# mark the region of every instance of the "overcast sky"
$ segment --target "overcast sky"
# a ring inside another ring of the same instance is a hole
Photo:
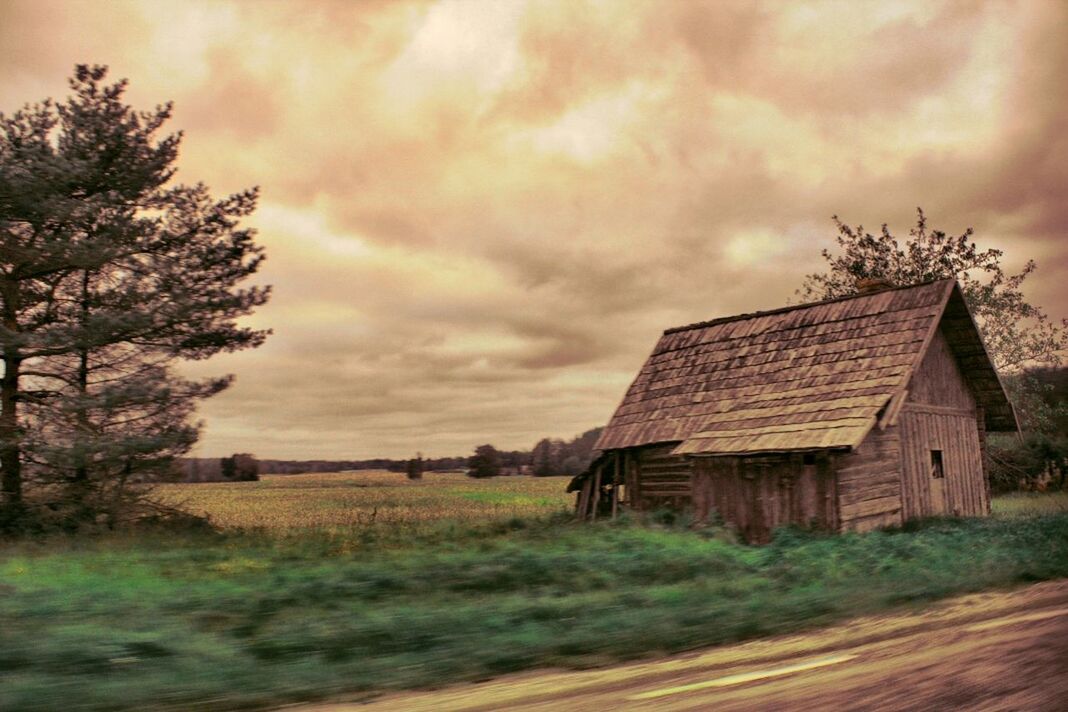
[[[1025,293],[1058,319],[1068,313],[1068,2],[574,2],[56,2],[0,0],[0,110],[7,112],[35,99],[64,96],[74,63],[102,63],[132,83],[127,98],[140,109],[174,99],[173,129],[185,130],[178,179],[206,182],[217,195],[259,184],[263,200],[251,221],[269,255],[261,281],[275,285],[274,297],[249,323],[276,331],[261,349],[198,363],[197,373],[236,373],[236,385],[200,408],[206,431],[194,454],[212,457],[243,450],[274,459],[466,454],[483,441],[504,448],[529,448],[541,436],[568,437],[605,422],[664,327],[784,305],[835,238],[831,217],[906,233],[920,205],[934,227],[957,233],[973,225],[980,246],[1002,248],[1009,268],[1036,258],[1040,271],[1026,283]]]

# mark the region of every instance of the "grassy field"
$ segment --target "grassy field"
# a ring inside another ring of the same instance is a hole
[[[1053,492],[1047,493],[1030,492],[1026,493],[1014,493],[994,498],[992,502],[992,515],[1001,518],[1028,517],[1038,514],[1068,513],[1068,492]]]
[[[210,513],[223,528],[219,533],[156,534],[84,541],[60,540],[0,546],[0,710],[204,710],[251,709],[336,695],[439,684],[537,666],[586,666],[778,633],[965,592],[1068,576],[1068,513],[1063,495],[998,499],[994,519],[929,521],[903,531],[829,537],[782,531],[770,547],[739,547],[720,529],[694,531],[627,520],[580,525],[561,515],[563,480],[503,479],[482,482],[431,474],[420,484],[395,475],[353,473],[265,479],[262,483],[178,486],[165,493]],[[336,497],[354,503],[358,512],[337,512]]]

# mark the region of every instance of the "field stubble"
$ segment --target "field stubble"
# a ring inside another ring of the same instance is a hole
[[[477,480],[458,473],[427,473],[422,480],[408,480],[404,474],[379,470],[297,475],[264,475],[259,482],[171,484],[158,487],[159,498],[191,512],[208,516],[214,524],[223,528],[264,529],[282,533],[297,533],[303,530],[336,532],[382,526],[410,531],[445,522],[475,524],[554,515],[570,507],[572,496],[565,493],[567,477],[503,477]]]

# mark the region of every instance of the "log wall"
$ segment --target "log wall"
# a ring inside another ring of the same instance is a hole
[[[663,446],[655,446],[636,449],[630,452],[630,470],[633,474],[627,484],[635,484],[633,493],[628,486],[628,501],[637,504],[638,509],[649,510],[661,507],[686,508],[692,504],[691,476],[692,466],[689,460],[681,456],[672,455],[675,444]]]
[[[837,505],[840,531],[868,531],[879,527],[901,524],[903,515],[903,507],[901,479],[901,436],[899,427],[893,426],[884,429],[874,428],[856,450],[838,457],[836,470],[837,478]]]

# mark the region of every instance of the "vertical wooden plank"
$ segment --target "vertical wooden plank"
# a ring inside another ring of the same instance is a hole
[[[795,486],[799,512],[798,517],[803,525],[810,526],[815,521],[818,525],[821,521],[819,514],[820,510],[818,495],[818,486],[816,474],[817,465],[805,465],[802,460],[798,482]]]
[[[905,411],[899,419],[901,446],[901,471],[903,506],[903,515],[906,520],[915,516],[915,496],[911,474],[912,470],[912,454],[915,448],[915,440],[911,432],[912,424],[911,414]]]
[[[980,516],[990,515],[990,503],[991,491],[989,465],[989,460],[986,448],[986,441],[985,424],[980,420],[976,430],[976,437],[978,444],[978,450],[976,456],[981,474],[981,486],[977,493],[979,502],[978,509]],[[986,416],[980,415],[980,419]]]
[[[966,475],[966,470],[961,459],[956,437],[956,419],[951,416],[940,416],[945,434],[947,450],[951,451],[953,460],[955,464],[956,476],[948,483],[950,494],[947,504],[947,514],[955,515],[963,510],[961,482]]]
[[[716,510],[722,518],[723,513],[720,499],[722,486],[718,478],[722,466],[722,462],[720,458],[705,458],[702,464],[703,470],[706,476],[705,486],[707,487],[706,494],[709,511],[708,515],[710,521],[712,516],[712,510]]]
[[[699,458],[692,464],[690,478],[690,485],[691,497],[693,504],[694,522],[699,525],[703,524],[702,515],[702,511],[704,508],[704,490],[702,481],[704,473],[702,460],[706,460],[708,458]]]
[[[642,462],[639,458],[637,453],[634,453],[627,449],[627,460],[630,464],[631,468],[634,472],[634,494],[633,498],[634,508],[640,511],[644,509],[642,497]]]
[[[971,488],[972,516],[983,516],[985,512],[983,501],[983,495],[986,485],[981,456],[976,422],[971,422],[966,431],[965,445],[969,455],[971,471],[974,473]]]
[[[626,496],[625,503],[633,509],[638,509],[638,501],[635,495],[638,487],[636,475],[632,457],[629,451],[624,451],[623,463],[624,467],[625,492]]]
[[[918,446],[914,430],[914,422],[911,414],[906,412],[901,419],[902,434],[903,470],[903,476],[905,480],[905,489],[907,493],[906,510],[906,518],[916,517],[917,513],[917,496],[913,473],[915,452]]]
[[[958,419],[952,416],[940,416],[946,435],[946,448],[950,451],[954,469],[954,475],[951,480],[947,472],[948,487],[950,494],[947,504],[947,513],[956,516],[964,511],[963,492],[963,483],[967,477],[967,467],[961,456],[962,454],[958,440]]]
[[[593,476],[586,478],[578,494],[576,502],[576,515],[583,519],[587,518],[588,512],[588,505],[592,486]]]
[[[987,512],[986,497],[988,482],[986,471],[983,465],[983,448],[979,440],[979,430],[976,423],[974,430],[969,431],[969,439],[973,441],[971,453],[973,469],[977,472],[977,479],[973,495],[975,511],[975,516],[985,516]]]
[[[761,468],[758,481],[758,499],[763,522],[763,537],[768,539],[775,527],[779,525],[779,516],[782,508],[781,503],[782,490],[779,485],[781,473],[778,467],[765,467]]]
[[[983,464],[983,457],[978,424],[973,422],[967,428],[966,447],[970,456],[971,469],[974,474],[971,485],[973,516],[984,516],[988,514],[987,496],[988,480]]]
[[[947,455],[951,455],[951,448],[947,438],[946,423],[946,417],[939,415],[932,415],[931,419],[937,434],[937,448],[943,452],[943,459],[945,460]],[[952,514],[951,503],[947,490],[952,490],[945,476],[940,483],[943,491],[942,508],[942,514],[948,515]]]
[[[711,505],[709,501],[710,490],[708,486],[710,475],[708,471],[708,458],[697,458],[692,467],[691,474],[691,493],[694,510],[694,518],[696,523],[702,525],[707,524]]]
[[[964,489],[963,484],[968,478],[967,464],[964,460],[959,441],[959,418],[947,415],[941,417],[946,434],[946,447],[951,453],[954,470],[954,477],[950,480],[947,472],[947,478],[950,492],[950,496],[947,502],[947,513],[956,516],[964,512]]]
[[[800,496],[802,457],[800,453],[792,453],[788,459],[788,476],[787,485],[783,491],[785,521],[789,523],[799,525],[803,524],[801,509]]]
[[[920,516],[928,516],[932,515],[929,479],[929,457],[928,452],[932,448],[930,423],[918,412],[914,417],[919,437],[918,442],[922,443],[922,447],[917,451],[918,456],[922,452],[923,458],[917,457],[916,468],[917,491],[921,505]]]
[[[917,413],[914,417],[915,430],[919,446],[914,454],[914,472],[919,514],[925,516],[930,514],[929,487],[927,481],[928,474],[927,467],[929,460],[929,454],[932,444],[929,439],[930,433],[927,422]]]
[[[974,428],[974,419],[959,417],[955,419],[957,448],[963,471],[965,476],[962,480],[960,493],[961,497],[961,515],[974,516],[976,507],[973,501],[973,497],[975,486],[978,481],[968,449],[968,427]]]
[[[611,519],[617,518],[619,503],[618,490],[619,484],[613,484],[611,491]]]
[[[715,458],[710,461],[713,475],[711,483],[713,505],[721,518],[724,522],[731,521],[730,504],[730,462],[721,458]]]
[[[770,479],[770,475],[753,468],[753,478],[749,480],[751,496],[751,516],[750,529],[754,543],[766,541],[769,531],[766,512],[769,505],[764,495],[764,489],[765,481]]]
[[[947,434],[949,446],[953,451],[953,458],[958,469],[958,475],[954,480],[951,487],[952,492],[950,505],[948,511],[956,516],[964,514],[965,509],[964,494],[964,484],[968,479],[968,469],[959,440],[960,434],[959,424],[960,418],[948,416],[943,418],[946,422]]]
[[[618,489],[619,485],[622,480],[621,475],[621,462],[622,458],[617,454],[614,460],[613,482],[612,484],[611,518],[614,519],[617,517],[618,507]]]
[[[602,467],[598,467],[596,471],[592,490],[591,519],[596,521],[597,515],[597,511],[600,499],[600,487],[602,479]],[[618,457],[618,452],[615,456]]]
[[[923,512],[925,516],[933,513],[931,501],[929,478],[930,458],[930,450],[936,449],[936,443],[933,439],[934,435],[930,420],[922,414],[916,414],[916,420],[920,434],[920,440],[924,445],[918,452],[917,463],[917,480],[918,490],[923,506]]]
[[[956,516],[956,512],[960,511],[960,502],[957,498],[961,478],[964,474],[963,469],[960,465],[960,461],[957,457],[957,446],[953,436],[953,415],[939,415],[938,419],[941,426],[946,450],[952,457],[954,464],[954,471],[953,480],[946,475],[946,488],[950,492],[945,504],[945,514]]]
[[[981,514],[986,515],[990,513],[990,498],[991,494],[990,483],[990,465],[988,456],[985,420],[985,411],[983,406],[977,406],[976,411],[977,429],[980,463],[982,473],[983,487],[980,493],[980,506]]]
[[[740,458],[734,456],[731,460],[731,474],[729,480],[729,485],[731,489],[728,507],[730,514],[730,521],[733,521],[739,532],[743,534],[748,530],[749,522],[749,504],[745,494],[745,489],[743,485],[743,474],[744,466]]]
[[[934,433],[934,445],[930,448],[941,450],[943,454],[943,473],[949,464],[952,454],[947,442],[945,432],[945,417],[938,415],[926,415]],[[940,492],[941,496],[941,511],[936,513],[945,515],[952,513],[950,500],[951,488],[946,477],[940,478],[942,482],[936,482],[929,475],[928,481],[932,494],[932,511],[936,510],[938,503],[934,496]]]
[[[921,492],[926,496],[926,504],[925,515],[934,515],[934,502],[931,494],[930,479],[930,451],[938,448],[937,435],[934,425],[930,416],[921,413],[917,415],[918,420],[925,433],[924,440],[926,444],[924,451],[924,457],[920,463],[922,475],[921,483],[923,488]]]
[[[958,464],[960,475],[954,486],[954,510],[960,516],[965,516],[971,513],[969,492],[972,481],[971,463],[964,446],[964,439],[965,434],[962,425],[967,419],[959,417],[953,417],[951,424],[951,434],[955,459]]]
[[[823,463],[823,471],[821,479],[824,483],[824,504],[828,527],[831,532],[840,532],[840,515],[837,491],[837,484],[838,476],[837,471],[838,455],[834,453],[829,453]]]
[[[915,507],[914,516],[923,516],[927,514],[927,491],[926,484],[923,478],[925,473],[923,465],[928,449],[928,444],[922,422],[914,412],[909,418],[912,433],[913,449],[911,460],[911,473]]]

